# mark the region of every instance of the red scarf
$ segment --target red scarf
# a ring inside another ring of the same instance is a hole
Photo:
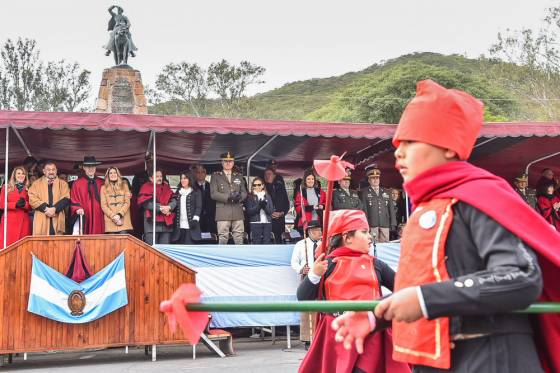
[[[560,234],[551,227],[538,213],[525,203],[506,181],[484,170],[465,162],[451,162],[433,168],[417,176],[411,181],[404,184],[405,189],[415,206],[422,202],[437,198],[455,198],[482,211],[517,236],[533,249],[537,255],[542,272],[544,285],[541,297],[541,301],[560,301],[560,286],[554,285],[560,277]],[[560,372],[560,354],[553,354],[552,350],[560,346],[560,314],[539,314],[538,346],[541,354],[541,360],[546,371],[555,372]]]
[[[333,258],[346,256],[344,257],[359,257],[363,255],[368,255],[368,253],[365,253],[354,250],[347,247],[339,247],[332,251],[327,257],[328,258]]]
[[[167,206],[173,196],[173,192],[167,183],[163,183],[161,184],[156,184],[156,202],[163,206]],[[153,199],[153,182],[147,182],[141,186],[138,196],[138,205],[142,206],[145,202]],[[172,213],[166,216],[160,213],[156,213],[156,222],[162,222],[169,226],[173,224],[175,215],[176,214]],[[152,215],[152,209],[145,209],[145,216],[150,219]]]

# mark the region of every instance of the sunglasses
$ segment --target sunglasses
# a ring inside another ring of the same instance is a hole
[[[259,183],[260,184],[253,184],[253,188],[254,187],[260,186],[259,187],[263,185]]]

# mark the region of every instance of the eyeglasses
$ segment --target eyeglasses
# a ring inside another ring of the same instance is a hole
[[[257,187],[258,186],[259,187],[263,185],[259,183],[260,184],[253,184],[253,187]]]

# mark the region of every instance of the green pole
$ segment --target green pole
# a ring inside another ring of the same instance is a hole
[[[325,312],[330,313],[348,311],[366,311],[373,310],[380,301],[293,301],[280,303],[260,302],[221,303],[207,303],[189,304],[187,307],[189,311],[233,312]],[[544,302],[533,304],[525,310],[514,311],[520,313],[560,313],[560,302]]]

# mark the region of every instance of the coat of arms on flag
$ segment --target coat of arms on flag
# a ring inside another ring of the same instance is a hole
[[[125,270],[125,260],[123,252],[107,266],[90,277],[79,283],[69,278],[50,267],[33,255],[31,282],[28,304],[28,311],[35,314],[57,321],[67,323],[86,323],[100,318],[128,304]]]

